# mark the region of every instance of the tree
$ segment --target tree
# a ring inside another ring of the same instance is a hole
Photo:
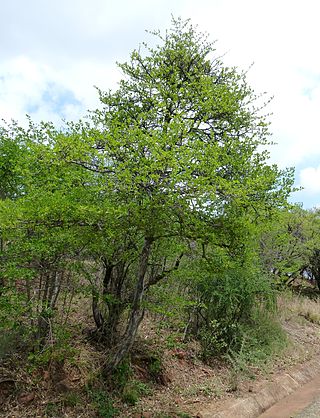
[[[139,325],[144,315],[144,300],[149,288],[178,268],[190,242],[200,241],[204,246],[208,244],[235,248],[237,225],[262,217],[284,204],[292,185],[292,171],[279,171],[276,166],[268,166],[266,152],[258,152],[258,147],[267,143],[268,123],[255,104],[258,99],[246,82],[245,74],[224,66],[220,60],[214,57],[214,46],[187,21],[173,20],[173,27],[163,36],[158,32],[153,33],[161,42],[154,48],[146,47],[146,56],[139,49],[132,52],[130,63],[118,64],[124,75],[116,92],[99,92],[103,109],[93,112],[90,123],[70,124],[70,134],[60,140],[57,146],[65,161],[95,173],[99,198],[95,212],[103,214],[99,222],[99,234],[102,244],[100,249],[105,271],[102,288],[106,314],[99,312],[95,303],[95,315],[99,328],[105,331],[115,351],[107,369],[109,371],[117,365],[132,346]],[[120,338],[118,324],[124,311],[128,312],[128,323]],[[171,255],[167,258],[159,249],[170,245]]]
[[[20,136],[18,135],[11,136],[12,131],[3,127],[0,127],[0,200],[2,201],[8,199],[16,199],[21,194],[23,186],[23,182],[20,174],[17,169],[17,168],[22,157],[22,150],[24,147],[24,142]],[[5,247],[5,238],[4,240],[2,229],[0,223],[0,260],[4,257]],[[2,288],[4,287],[5,283],[1,267],[2,262],[0,265],[0,295],[2,292]],[[14,125],[17,133],[18,128]]]
[[[22,322],[28,329],[28,334],[32,335],[34,348],[47,342],[49,331],[54,326],[55,314],[58,309],[63,310],[62,306],[58,304],[60,293],[65,294],[63,299],[66,303],[74,294],[75,265],[82,245],[77,229],[77,222],[73,216],[76,200],[79,205],[79,183],[88,181],[88,172],[83,172],[81,176],[77,167],[66,166],[58,161],[52,151],[53,143],[59,134],[50,123],[42,123],[38,126],[30,122],[28,129],[24,129],[15,124],[2,129],[2,151],[3,165],[6,169],[4,179],[8,179],[7,193],[0,202],[0,227],[4,237],[1,252],[0,267],[3,290],[1,312],[2,326],[6,332],[8,327],[15,327]]]
[[[318,264],[319,256],[318,252],[319,244],[318,234],[319,224],[319,216],[317,210],[304,210],[298,205],[290,205],[286,208],[283,208],[274,214],[274,217],[264,225],[260,239],[260,250],[261,260],[264,267],[265,271],[275,273],[279,283],[291,284],[298,277],[302,277],[307,274],[309,278],[317,281],[318,273]]]
[[[55,271],[60,265],[74,259],[84,260],[83,269],[93,263],[100,268],[96,275],[88,273],[93,291],[93,313],[99,334],[111,352],[105,371],[109,374],[130,351],[144,315],[150,289],[176,273],[181,266],[196,260],[210,266],[210,272],[215,269],[213,253],[224,254],[227,260],[225,266],[234,258],[244,267],[246,257],[244,247],[255,233],[253,226],[284,205],[293,181],[293,171],[281,171],[275,166],[268,165],[267,152],[259,152],[261,146],[267,144],[268,124],[257,105],[259,99],[247,84],[245,74],[224,66],[221,60],[215,57],[214,45],[188,22],[177,19],[165,34],[154,32],[160,44],[152,49],[145,46],[145,55],[139,50],[132,51],[130,63],[119,64],[124,76],[115,92],[99,92],[102,108],[91,113],[88,120],[69,124],[64,131],[56,132],[51,125],[31,126],[26,134],[35,150],[32,164],[28,165],[28,182],[25,194],[14,203],[19,215],[13,229],[20,233],[12,242],[29,243],[22,253],[39,267],[50,265]],[[193,257],[191,248],[197,248],[197,257]],[[257,292],[247,292],[253,299]],[[43,273],[37,269],[38,278]]]

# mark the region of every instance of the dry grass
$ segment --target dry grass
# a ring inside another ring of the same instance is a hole
[[[308,321],[320,325],[320,299],[316,298],[312,298],[306,297],[300,294],[296,294],[288,292],[279,296],[278,300],[279,312],[282,319],[286,320],[290,320],[295,317],[300,316],[304,318]]]
[[[280,295],[278,299],[278,307],[279,317],[283,327],[287,333],[291,341],[291,345],[288,347],[287,354],[285,358],[286,363],[293,364],[304,361],[319,353],[320,347],[320,300],[317,292],[311,294],[312,298],[304,296],[298,293],[287,292]]]

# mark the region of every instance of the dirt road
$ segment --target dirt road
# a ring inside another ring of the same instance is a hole
[[[273,406],[261,415],[259,418],[293,418],[291,417],[300,418],[320,418],[320,375],[318,377],[312,380],[290,395],[280,401]]]

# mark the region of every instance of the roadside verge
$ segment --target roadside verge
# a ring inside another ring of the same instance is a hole
[[[216,405],[212,404],[198,412],[197,418],[255,418],[279,401],[292,393],[299,388],[313,379],[320,374],[320,355],[317,355],[307,362],[275,378],[273,382],[267,383],[265,387],[257,393],[251,395],[247,397],[238,399],[227,403],[223,408],[217,411]]]

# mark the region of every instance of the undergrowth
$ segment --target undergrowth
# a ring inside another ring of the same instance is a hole
[[[235,372],[254,379],[257,370],[266,371],[276,357],[281,354],[283,350],[287,347],[288,341],[286,334],[278,320],[272,315],[268,315],[264,312],[258,311],[250,323],[244,323],[239,326],[238,340],[229,349],[227,353],[227,357]]]

